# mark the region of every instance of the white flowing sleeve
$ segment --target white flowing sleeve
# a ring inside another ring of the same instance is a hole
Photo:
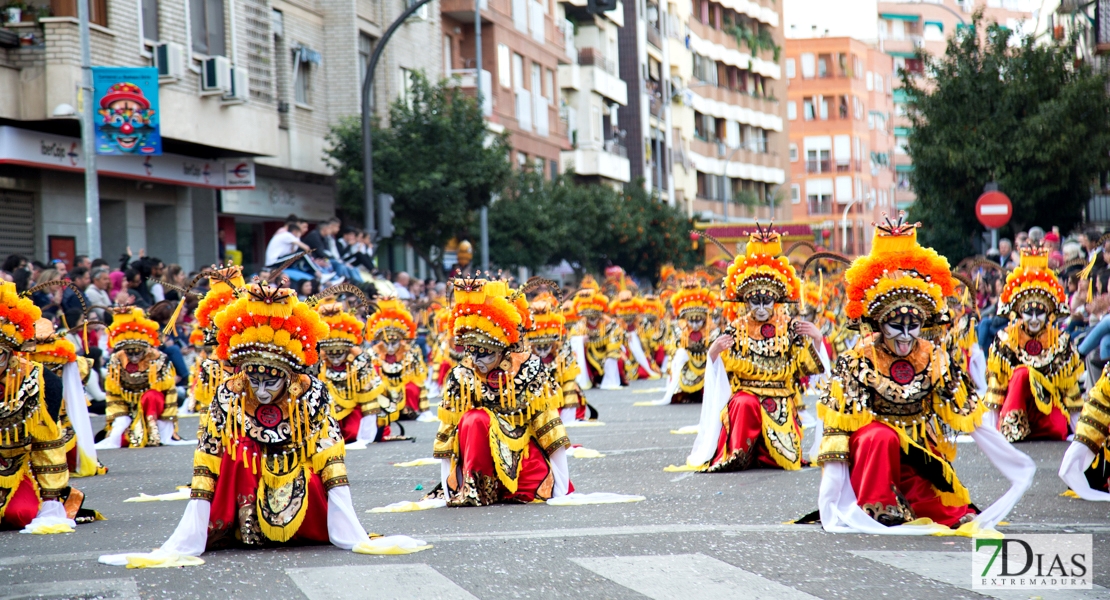
[[[662,399],[661,404],[669,404],[674,396],[679,390],[681,375],[682,370],[689,359],[689,355],[686,349],[680,348],[675,351],[673,358],[670,362],[669,374],[668,381],[664,397]]]
[[[561,447],[549,457],[554,479],[553,497],[560,497],[568,494],[570,481],[569,476],[569,470],[566,451],[566,447]]]
[[[191,499],[188,503],[185,511],[177,527],[169,539],[161,546],[160,550],[167,553],[198,557],[205,552],[211,507],[210,501],[199,499]]]
[[[1011,486],[1005,494],[984,510],[973,520],[982,529],[993,529],[998,522],[1002,521],[1032,484],[1036,468],[1034,461],[1029,456],[1014,448],[993,426],[979,425],[970,435],[995,467],[1011,482]]]
[[[99,442],[94,445],[95,449],[117,449],[122,447],[122,437],[128,429],[132,421],[131,416],[120,416],[113,420],[111,428],[108,434]]]
[[[364,415],[361,420],[359,429],[357,435],[357,441],[375,442],[378,428],[377,425],[377,415]]]
[[[823,465],[818,504],[822,526],[825,531],[832,533],[860,533],[886,535],[931,535],[938,532],[949,531],[949,528],[939,524],[923,525],[902,525],[887,527],[874,520],[858,506],[856,496],[852,487],[847,463],[842,461],[829,461]]]
[[[618,360],[615,358],[607,358],[603,364],[604,372],[602,381],[598,387],[603,390],[616,390],[621,388],[621,374]]]
[[[570,338],[570,342],[579,367],[579,373],[575,379],[581,389],[586,390],[592,388],[592,383],[588,374],[588,363],[586,357],[584,336],[579,335]]]
[[[627,334],[626,338],[628,342],[627,344],[631,353],[636,360],[639,366],[645,370],[651,376],[658,376],[645,355],[641,341],[637,333],[632,332]]]
[[[1090,501],[1097,501],[1110,502],[1110,493],[1092,489],[1084,473],[1097,455],[1084,444],[1079,442],[1072,442],[1065,454],[1058,472],[1059,477],[1082,499]]]
[[[64,365],[62,374],[63,386],[63,396],[68,416],[75,434],[78,451],[77,455],[78,459],[77,472],[83,474],[92,474],[96,472],[97,458],[94,437],[87,408],[84,392],[84,387],[81,382],[79,367],[75,361]]]
[[[697,433],[692,450],[687,458],[687,466],[700,466],[709,462],[713,457],[722,427],[721,412],[726,407],[731,396],[731,389],[723,363],[719,356],[714,360],[708,362],[704,376],[703,399]]]
[[[329,539],[333,545],[346,550],[350,550],[360,543],[368,541],[368,535],[358,519],[353,507],[349,486],[341,485],[328,490],[328,503],[327,520]]]
[[[971,348],[969,359],[968,370],[970,376],[980,397],[984,396],[987,392],[986,361],[983,351],[978,344],[973,344]]]

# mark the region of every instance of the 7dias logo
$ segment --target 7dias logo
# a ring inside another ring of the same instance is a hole
[[[1025,535],[1008,537],[1004,539],[973,539],[972,575],[973,589],[1092,589],[1093,581],[1092,536],[1088,534],[1076,535]]]

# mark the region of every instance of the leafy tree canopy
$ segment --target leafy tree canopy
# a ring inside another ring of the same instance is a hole
[[[988,182],[995,181],[1014,203],[1014,216],[1008,229],[1021,230],[1033,226],[1070,228],[1080,221],[1093,179],[1110,165],[1110,100],[1107,96],[1104,77],[1093,72],[1088,64],[1075,62],[1074,42],[1035,45],[1031,39],[1014,45],[1011,31],[995,24],[986,25],[985,36],[977,34],[984,26],[981,12],[974,15],[972,26],[957,32],[949,41],[944,56],[933,59],[926,57],[928,77],[917,77],[904,72],[902,78],[913,128],[907,146],[915,168],[909,179],[918,197],[910,210],[912,219],[923,221],[922,243],[932,246],[955,262],[971,253],[974,234],[983,230],[975,218],[974,204]]]

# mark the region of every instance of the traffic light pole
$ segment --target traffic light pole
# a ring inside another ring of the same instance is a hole
[[[387,43],[398,28],[410,17],[423,6],[433,0],[416,0],[390,25],[376,45],[368,63],[362,86],[362,118],[361,122],[363,147],[364,193],[364,219],[365,229],[373,241],[377,242],[380,238],[375,227],[375,212],[376,202],[373,184],[371,107],[374,73],[379,60]]]

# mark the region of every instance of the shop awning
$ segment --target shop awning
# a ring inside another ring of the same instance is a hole
[[[895,166],[896,172],[904,173],[913,172],[915,167],[911,164],[899,164]]]
[[[921,19],[919,15],[893,13],[880,13],[880,18],[888,20],[917,21]]]
[[[905,127],[895,127],[894,132],[895,136],[901,137],[905,137],[909,136],[911,132],[911,128]]]
[[[939,28],[942,33],[944,29],[944,23],[939,21],[927,20],[923,23],[927,26],[931,25]]]
[[[912,52],[902,51],[887,51],[887,54],[893,57],[908,58],[912,59],[917,57],[916,53]]]
[[[907,95],[904,89],[898,88],[893,91],[893,101],[896,103],[903,103],[907,102]]]

